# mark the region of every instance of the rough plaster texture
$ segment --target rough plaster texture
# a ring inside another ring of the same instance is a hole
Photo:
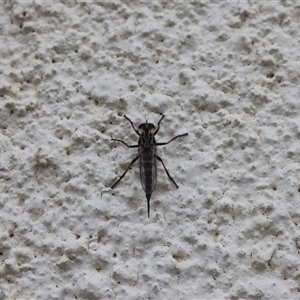
[[[300,5],[298,1],[216,2],[114,2],[82,3],[75,1],[50,2],[42,1],[0,1],[0,36],[0,299],[300,299],[300,273],[300,164],[300,86]],[[161,113],[165,114],[157,140],[165,141],[179,133],[189,132],[189,136],[157,150],[180,187],[176,189],[158,164],[158,184],[151,201],[151,216],[148,220],[145,195],[139,183],[138,162],[113,191],[109,187],[122,173],[136,154],[135,150],[111,141],[111,137],[123,139],[130,144],[136,144],[137,137],[123,115],[128,115],[138,125],[147,119],[156,125]]]

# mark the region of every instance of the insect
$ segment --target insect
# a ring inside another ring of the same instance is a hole
[[[122,140],[116,139],[111,139],[114,141],[121,142],[129,148],[138,148],[139,152],[138,156],[133,159],[125,171],[115,183],[111,186],[112,190],[122,179],[128,171],[133,164],[139,159],[140,178],[143,189],[145,192],[147,201],[148,217],[149,219],[150,215],[150,201],[151,195],[154,190],[156,186],[157,180],[157,160],[161,162],[167,175],[177,188],[179,187],[169,173],[163,161],[156,153],[156,147],[166,145],[178,138],[189,135],[187,133],[178,135],[171,139],[170,141],[161,143],[156,143],[155,136],[158,132],[160,128],[160,124],[164,116],[163,114],[161,118],[158,122],[156,131],[154,125],[150,123],[146,122],[139,125],[137,130],[134,125],[132,121],[125,115],[123,116],[130,122],[133,129],[139,137],[138,144],[136,145],[129,145]]]

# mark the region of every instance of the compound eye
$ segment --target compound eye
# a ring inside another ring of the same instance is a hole
[[[143,123],[139,125],[138,129],[145,131],[150,131],[156,128],[155,127],[153,124],[149,123]]]
[[[147,131],[151,131],[155,129],[155,126],[153,124],[149,123],[147,123],[147,127],[145,127],[149,130]]]
[[[145,130],[145,128],[147,124],[145,123],[143,123],[139,125],[138,129]]]

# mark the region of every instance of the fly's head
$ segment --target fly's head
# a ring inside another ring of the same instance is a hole
[[[153,131],[155,128],[155,126],[151,123],[147,123],[147,122],[139,125],[138,129],[140,130],[140,143],[144,146],[151,146],[154,142],[154,136]]]

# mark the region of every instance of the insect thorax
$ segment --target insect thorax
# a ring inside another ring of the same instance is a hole
[[[153,124],[149,123],[143,123],[141,124],[140,124],[138,128],[139,128],[141,132],[140,135],[139,144],[145,147],[150,147],[155,144],[154,133],[151,131],[155,129],[155,127]]]

